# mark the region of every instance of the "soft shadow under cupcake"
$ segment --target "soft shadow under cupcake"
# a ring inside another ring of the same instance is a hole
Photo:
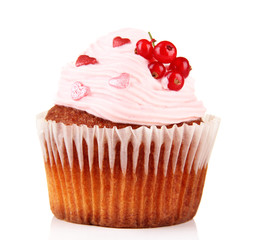
[[[53,217],[51,222],[50,235],[49,240],[60,240],[58,239],[72,240],[76,239],[77,240],[100,239],[112,239],[118,240],[125,239],[123,240],[141,239],[139,240],[148,239],[146,240],[152,239],[157,240],[170,239],[199,240],[196,225],[194,220],[189,221],[185,223],[171,226],[154,228],[134,229],[122,229],[101,227],[90,225],[73,224],[68,222],[63,221]]]

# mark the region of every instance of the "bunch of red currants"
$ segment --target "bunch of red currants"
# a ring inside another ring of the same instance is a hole
[[[186,58],[182,57],[177,57],[177,50],[175,46],[171,42],[167,41],[163,41],[159,42],[155,47],[156,40],[152,38],[151,34],[149,33],[151,40],[143,39],[139,40],[136,45],[135,53],[143,57],[149,61],[148,67],[152,75],[156,79],[160,79],[166,77],[168,81],[167,87],[171,90],[178,91],[183,87],[185,79],[187,78],[191,69],[189,62]]]

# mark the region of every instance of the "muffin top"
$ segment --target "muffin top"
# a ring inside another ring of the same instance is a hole
[[[171,73],[168,63],[163,64],[167,72],[164,76],[157,79],[155,75],[149,69],[149,63],[156,62],[157,57],[148,59],[137,51],[138,41],[142,39],[146,39],[152,42],[148,33],[134,29],[122,29],[102,37],[94,43],[73,62],[67,64],[63,68],[55,101],[56,105],[68,107],[83,111],[100,118],[118,123],[144,125],[165,125],[190,121],[194,121],[201,118],[205,112],[205,108],[201,102],[196,99],[194,88],[194,81],[190,76],[182,77],[184,85],[180,90],[172,88],[169,84]],[[175,85],[179,79],[175,79]],[[148,50],[141,48],[144,52]]]

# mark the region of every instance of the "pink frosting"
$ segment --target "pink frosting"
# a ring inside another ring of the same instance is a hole
[[[75,61],[66,65],[63,69],[59,84],[59,88],[55,102],[56,104],[83,110],[98,117],[109,120],[113,122],[146,125],[160,125],[176,123],[193,120],[201,117],[205,114],[205,109],[202,103],[196,99],[194,89],[194,81],[190,76],[185,80],[185,84],[180,91],[174,91],[168,90],[165,86],[165,81],[157,80],[152,77],[148,67],[148,61],[142,57],[134,53],[136,42],[141,39],[149,39],[148,34],[143,31],[132,29],[124,29],[111,33],[99,39],[96,43],[92,44],[83,54],[96,58],[98,62],[97,64],[91,64],[78,67],[75,66]],[[71,89],[75,82],[79,82],[90,89],[90,93],[78,100],[74,100],[71,96]],[[113,39],[118,36],[130,39],[131,43],[125,44],[121,46],[113,48]]]

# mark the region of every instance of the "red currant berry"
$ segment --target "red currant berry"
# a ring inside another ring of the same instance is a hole
[[[175,59],[177,54],[177,50],[176,48],[171,42],[167,41],[161,41],[155,46],[154,51],[154,56],[156,59],[157,60],[162,63],[170,63]]]
[[[168,80],[168,86],[167,84],[168,89],[176,91],[178,91],[183,87],[184,83],[184,79],[180,73],[173,71],[169,71],[168,73],[167,71],[166,77]]]
[[[78,67],[84,65],[92,64],[96,64],[97,62],[96,58],[90,57],[87,55],[80,55],[77,60],[75,64],[77,68]]]
[[[145,39],[143,39],[139,40],[136,44],[136,46],[135,53],[147,59],[151,59],[153,54],[153,47],[151,42]]]
[[[151,62],[148,66],[149,69],[152,75],[155,79],[159,79],[163,77],[166,71],[166,69],[162,63],[158,62]]]
[[[177,57],[169,66],[169,70],[174,70],[178,72],[185,78],[187,78],[191,69],[191,67],[188,60],[186,58],[182,57]]]
[[[155,62],[156,62],[156,59],[153,57],[149,59],[146,60],[148,60],[148,64]]]

